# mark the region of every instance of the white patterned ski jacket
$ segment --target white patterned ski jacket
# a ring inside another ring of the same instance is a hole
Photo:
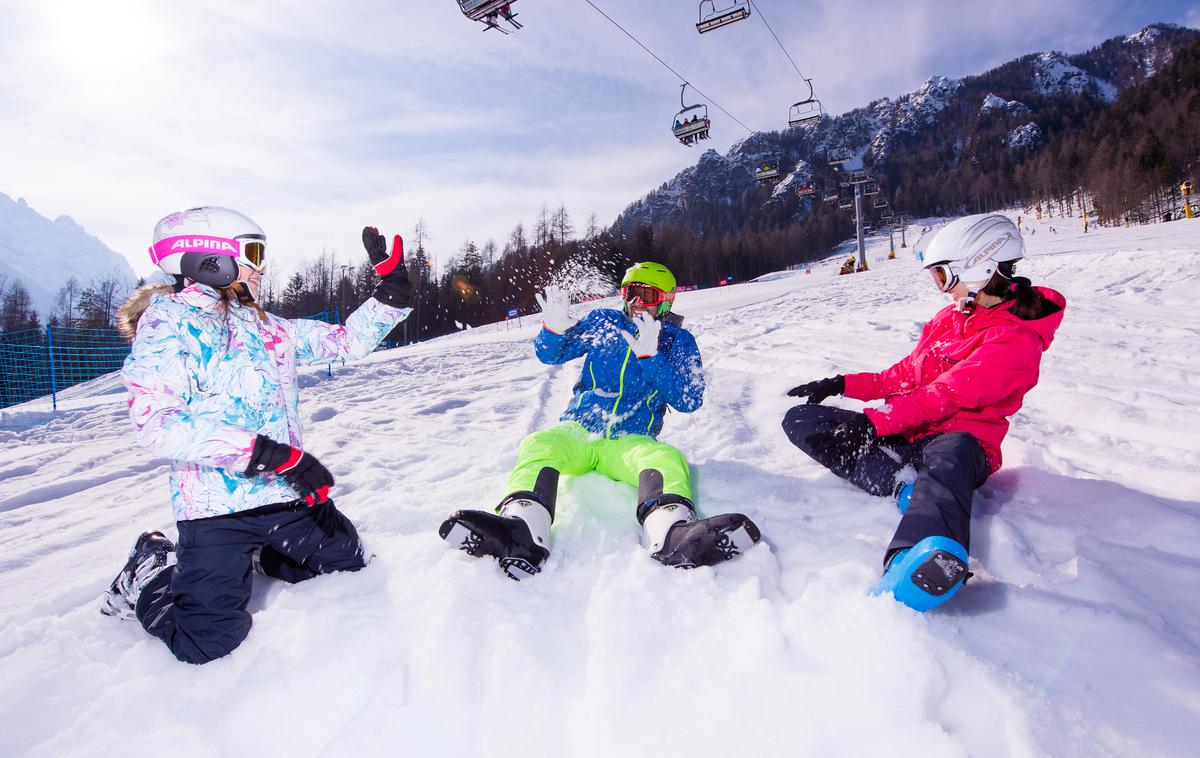
[[[153,453],[171,459],[170,482],[175,518],[185,520],[224,515],[297,498],[296,493],[281,479],[270,473],[244,477],[255,438],[259,434],[302,449],[302,430],[299,416],[297,366],[361,358],[371,353],[388,332],[411,312],[369,299],[340,326],[309,320],[286,320],[269,314],[266,322],[259,319],[256,309],[233,302],[223,316],[217,291],[195,283],[177,294],[156,295],[138,322],[136,336],[121,375],[130,394],[129,410],[141,443]]]

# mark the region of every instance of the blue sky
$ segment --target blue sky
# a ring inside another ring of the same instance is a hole
[[[460,15],[454,0],[160,1],[151,0],[0,0],[0,114],[0,190],[51,217],[66,213],[130,260],[139,273],[151,270],[144,253],[154,221],[173,210],[199,204],[223,204],[246,212],[267,230],[271,256],[284,270],[331,247],[345,260],[360,256],[359,230],[367,223],[407,235],[422,217],[431,233],[430,248],[443,262],[468,239],[503,242],[516,222],[532,223],[542,205],[564,204],[581,230],[592,212],[607,225],[623,207],[695,161],[699,152],[676,144],[668,130],[678,103],[678,81],[581,0],[517,0],[514,6],[526,28],[509,36],[486,32]],[[1024,53],[1055,49],[1073,53],[1158,20],[1200,27],[1200,1],[1010,0],[1003,2],[763,0],[757,4],[833,114],[914,89],[931,74],[975,74]],[[807,91],[758,16],[701,37],[694,29],[698,3],[687,0],[593,0],[675,68],[752,129],[783,129],[788,105]],[[715,111],[711,147],[723,151],[748,132]]]

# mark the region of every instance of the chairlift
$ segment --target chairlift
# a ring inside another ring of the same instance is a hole
[[[801,197],[807,197],[813,195],[817,192],[815,183],[812,181],[799,185],[796,190],[797,195]]]
[[[823,202],[828,203],[836,203],[839,199],[839,193],[836,191],[824,193]]]
[[[818,121],[822,118],[824,112],[820,102],[815,97],[811,79],[804,79],[810,90],[809,97],[792,105],[789,112],[789,127],[796,127]]]
[[[780,179],[779,163],[774,162],[767,162],[755,167],[754,172],[754,176],[757,182],[761,185],[765,185],[777,183]]]
[[[849,162],[853,159],[853,150],[847,145],[837,146],[828,150],[826,160],[829,165],[838,165]]]
[[[703,0],[699,4],[699,20],[696,26],[698,31],[702,34],[745,19],[750,16],[750,5],[749,0],[735,0],[730,7],[718,11],[715,6],[715,0]],[[706,14],[705,5],[709,9]]]
[[[710,121],[708,117],[707,105],[703,104],[689,105],[684,104],[684,91],[688,85],[686,81],[681,87],[680,101],[682,109],[675,115],[672,131],[682,144],[691,146],[700,140],[709,138]]]
[[[511,4],[516,0],[457,0],[461,11],[470,20],[480,22],[485,25],[484,31],[495,29],[505,34],[512,33],[498,24],[501,19],[508,22],[515,29],[520,29],[523,25],[515,20],[516,14],[511,11]]]
[[[865,169],[858,169],[848,172],[847,181],[851,184],[864,184],[871,181],[870,175],[868,173]]]
[[[865,183],[863,191],[864,195],[870,196],[872,195],[880,195],[880,189],[878,183],[874,181],[869,181]]]
[[[888,202],[884,197],[880,196],[874,200],[873,207],[876,209],[883,209],[888,207]]]
[[[852,209],[854,206],[854,195],[853,191],[847,190],[842,190],[839,194],[839,201],[838,205],[839,209],[846,210]]]
[[[894,217],[894,212],[890,209],[885,209],[881,214],[881,218],[885,220],[892,220]]]

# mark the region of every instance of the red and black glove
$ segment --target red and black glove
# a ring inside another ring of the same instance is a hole
[[[387,252],[386,240],[375,227],[364,227],[362,234],[363,243],[372,264],[381,279],[373,294],[375,298],[391,306],[401,308],[411,306],[411,287],[403,257],[403,242],[400,235],[394,236],[391,252]]]
[[[332,474],[312,455],[296,448],[276,442],[260,433],[255,441],[246,475],[254,476],[269,470],[282,477],[304,500],[309,507],[329,501],[328,493],[334,482]]]

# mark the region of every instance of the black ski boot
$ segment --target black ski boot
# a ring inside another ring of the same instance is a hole
[[[653,501],[645,503],[638,510],[645,532],[646,545],[653,557],[668,566],[683,568],[714,565],[742,554],[761,540],[761,534],[757,526],[743,514],[723,514],[696,521],[691,503],[682,498],[674,498],[671,502]]]
[[[125,619],[134,619],[137,600],[143,588],[162,571],[176,563],[175,545],[162,532],[152,531],[140,535],[131,550],[126,564],[111,584],[104,597],[104,604],[101,608],[102,614]]]
[[[499,506],[500,515],[476,510],[462,510],[455,513],[440,526],[439,535],[452,545],[475,557],[490,556],[497,559],[501,568],[509,578],[519,581],[537,574],[549,555],[548,542],[551,515],[540,502],[527,498],[508,498]]]

